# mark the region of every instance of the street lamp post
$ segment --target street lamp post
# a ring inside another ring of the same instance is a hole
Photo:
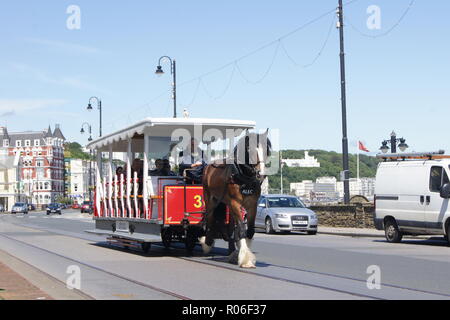
[[[89,188],[88,186],[89,194],[89,201],[92,201],[92,192],[91,188],[92,184],[92,150],[90,149],[89,168]],[[88,122],[87,124],[86,122],[82,124],[82,127],[80,133],[83,134],[85,133],[84,127],[87,126],[88,128],[89,137],[88,140],[90,143],[93,139],[92,138],[92,127]]]
[[[102,137],[102,104],[101,100],[97,97],[94,96],[89,99],[87,110],[90,111],[94,110],[93,109],[91,101],[94,100],[98,101],[97,102],[97,106],[100,113],[100,118],[99,133],[99,137]]]
[[[159,60],[156,72],[154,73],[159,76],[164,74],[164,72],[162,69],[161,63],[163,59],[165,59],[169,60],[171,67],[171,73],[173,77],[172,89],[173,91],[172,95],[174,106],[173,104],[174,110],[174,116],[172,117],[176,118],[177,117],[176,108],[176,61],[167,56],[162,56]]]
[[[343,173],[344,195],[344,203],[347,204],[350,202],[349,173],[349,165],[348,142],[347,134],[346,97],[346,90],[345,67],[344,35],[343,12],[343,5],[342,0],[339,0],[339,3],[337,11],[339,21],[338,22],[339,33],[340,39],[340,64],[341,86],[341,99],[342,121],[342,129],[343,135],[342,139],[343,161]]]
[[[403,153],[409,146],[406,144],[406,140],[403,138],[397,138],[395,133],[394,130],[391,134],[390,140],[385,140],[382,142],[382,146],[380,147],[380,151],[382,151],[382,153],[387,153],[389,150],[388,144],[390,144],[390,147],[391,153],[397,153],[397,142],[398,144],[399,142],[398,147]]]

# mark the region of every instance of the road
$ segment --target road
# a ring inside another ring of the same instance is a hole
[[[160,245],[153,245],[149,253],[145,254],[137,250],[126,250],[107,244],[104,238],[84,233],[84,231],[95,228],[91,218],[74,210],[65,210],[62,215],[47,216],[41,212],[32,212],[28,215],[0,215],[0,249],[41,271],[64,284],[70,275],[67,270],[72,265],[81,269],[81,294],[94,299],[210,299],[214,300],[235,299],[241,300],[268,299],[284,300],[297,299],[450,299],[450,249],[442,238],[418,239],[408,238],[399,244],[388,244],[381,238],[370,238],[329,235],[280,234],[268,235],[260,232],[255,235],[252,248],[257,258],[257,269],[245,270],[227,262],[225,241],[218,241],[211,255],[204,256],[198,248],[192,257],[186,256],[182,245],[175,246],[168,252]],[[369,288],[367,284],[369,266],[380,272],[380,288]]]

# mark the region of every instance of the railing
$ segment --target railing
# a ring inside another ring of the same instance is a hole
[[[132,179],[127,179],[123,174],[110,177],[105,177],[97,186],[95,194],[95,208],[94,213],[95,217],[104,218],[115,218],[152,219],[163,220],[163,185],[169,183],[178,184],[184,180],[180,177],[159,177],[149,176],[145,182],[138,178],[138,173],[134,171]]]

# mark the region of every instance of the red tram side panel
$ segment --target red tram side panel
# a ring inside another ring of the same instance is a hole
[[[185,213],[188,213],[188,220],[191,225],[199,224],[201,222],[205,208],[205,204],[203,194],[203,186],[191,185],[166,185],[164,188],[164,224],[169,225],[180,225],[185,217]]]

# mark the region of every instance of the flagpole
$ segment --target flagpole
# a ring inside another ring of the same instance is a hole
[[[360,162],[359,164],[360,159],[359,155],[360,155],[359,145],[359,141],[356,143],[358,144],[357,147],[357,183],[359,183],[360,173]]]

